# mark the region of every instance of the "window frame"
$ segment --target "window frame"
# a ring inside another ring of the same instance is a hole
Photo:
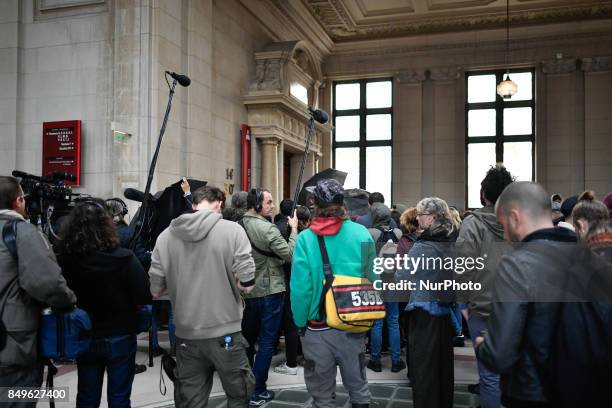
[[[465,143],[465,209],[471,209],[469,206],[468,153],[469,144],[478,143],[495,143],[495,163],[503,162],[503,153],[504,143],[513,142],[532,142],[532,147],[531,155],[532,161],[532,170],[531,181],[535,181],[535,153],[536,131],[535,124],[536,101],[535,84],[536,80],[534,67],[523,68],[487,70],[466,72],[464,79],[465,92],[464,107]],[[471,76],[489,75],[494,74],[496,79],[495,84],[499,84],[503,79],[507,72],[511,73],[521,73],[530,72],[532,75],[531,85],[532,89],[532,96],[530,100],[523,100],[517,101],[505,100],[496,93],[495,101],[491,102],[480,102],[472,103],[468,102],[469,95],[468,80]],[[504,123],[504,109],[509,108],[518,108],[521,107],[530,107],[532,115],[531,134],[515,135],[504,136],[503,121]],[[478,110],[481,109],[495,109],[496,118],[496,132],[495,136],[475,136],[469,137],[468,132],[468,114],[470,110]]]
[[[384,147],[389,146],[391,149],[391,170],[390,191],[391,197],[386,198],[392,203],[393,189],[393,144],[394,134],[393,95],[394,91],[393,82],[393,78],[388,77],[378,78],[333,81],[333,90],[332,101],[333,105],[332,114],[333,123],[332,146],[332,161],[334,169],[336,165],[336,149],[339,148],[359,147],[359,184],[358,188],[366,190],[367,147]],[[366,123],[367,116],[377,114],[391,114],[391,132],[390,139],[386,140],[367,140]],[[366,88],[368,83],[374,83],[377,82],[391,82],[391,106],[387,108],[367,108],[367,101]],[[357,82],[360,86],[360,97],[359,108],[347,110],[336,110],[336,89],[337,85],[350,84],[356,84]],[[359,141],[336,141],[336,118],[340,116],[359,116]]]

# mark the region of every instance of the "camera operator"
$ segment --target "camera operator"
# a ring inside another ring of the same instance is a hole
[[[38,360],[37,343],[40,315],[45,304],[60,308],[70,306],[76,302],[76,296],[68,287],[49,244],[41,232],[33,225],[25,221],[25,200],[23,191],[17,179],[0,175],[0,226],[3,230],[3,238],[0,250],[0,387],[39,387],[42,383],[43,364]],[[7,234],[15,237],[16,260],[9,250]],[[14,230],[11,223],[8,227],[13,231],[5,233],[4,225],[15,220]],[[33,403],[19,406],[34,406],[37,404]]]

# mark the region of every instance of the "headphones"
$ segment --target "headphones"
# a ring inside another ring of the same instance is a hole
[[[115,206],[111,203],[118,203],[120,207],[121,208],[119,212],[113,210],[112,212],[113,220],[113,221],[117,221],[124,216],[128,214],[128,208],[126,204],[122,199],[118,198],[110,198],[106,200],[105,201],[106,205],[112,210]]]
[[[255,201],[254,210],[258,213],[262,211],[263,207],[263,191],[258,188],[256,189],[255,190]]]
[[[87,205],[91,206],[96,207],[105,211],[109,211],[105,204],[103,204],[95,199],[90,197],[88,197],[74,202],[77,205]]]

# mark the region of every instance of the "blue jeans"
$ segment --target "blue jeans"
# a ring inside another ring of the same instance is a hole
[[[8,367],[0,367],[0,387],[14,388],[19,387],[33,387],[40,388],[43,380],[43,366],[39,362],[29,367],[20,367],[16,366]],[[26,402],[15,400],[12,402],[5,402],[0,404],[3,408],[35,408],[37,404],[36,402]]]
[[[109,408],[122,407],[130,407],[130,398],[135,371],[135,359],[137,346],[136,335],[124,335],[93,339],[89,349],[77,358],[78,379],[77,408],[99,407],[101,398],[105,369],[107,373],[107,399]]]
[[[385,302],[387,327],[388,329],[388,337],[389,347],[391,351],[391,358],[393,363],[399,363],[401,359],[399,322],[399,311],[397,302]],[[381,359],[383,319],[379,319],[374,322],[371,331],[371,356],[372,360],[377,361]]]
[[[500,379],[499,375],[490,371],[478,360],[478,368],[480,380],[480,401],[482,408],[499,408],[501,404],[501,400]],[[470,316],[468,320],[468,326],[472,340],[481,335],[481,331],[487,328],[487,323],[485,320],[474,318]]]
[[[266,391],[266,383],[276,342],[276,338],[283,315],[284,293],[278,293],[273,295],[257,298],[249,298],[245,299],[245,309],[243,314],[242,327],[242,332],[249,344],[247,351],[247,356],[252,367],[256,382],[255,389],[255,395]],[[254,360],[256,342],[259,346]]]
[[[153,309],[151,323],[151,341],[152,349],[156,349],[159,345],[158,336],[158,325],[156,317],[157,313],[162,301],[155,300],[153,303]],[[172,351],[176,350],[176,340],[174,319],[172,306],[170,301],[165,301],[168,302],[168,332],[171,350]]]
[[[457,305],[453,305],[450,309],[451,320],[453,327],[456,336],[461,336],[463,333],[462,318],[461,309],[462,308]]]

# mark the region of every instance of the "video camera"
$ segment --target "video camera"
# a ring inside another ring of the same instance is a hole
[[[76,176],[68,173],[58,172],[54,172],[50,173],[46,176],[37,176],[16,170],[11,173],[12,175],[21,179],[20,184],[25,195],[26,205],[26,210],[31,223],[38,226],[40,221],[40,225],[44,232],[48,234],[50,238],[56,238],[57,236],[54,231],[58,231],[58,223],[61,217],[67,215],[73,206],[73,202],[78,194],[72,192],[72,188],[63,182],[67,180],[72,181],[76,181]]]

